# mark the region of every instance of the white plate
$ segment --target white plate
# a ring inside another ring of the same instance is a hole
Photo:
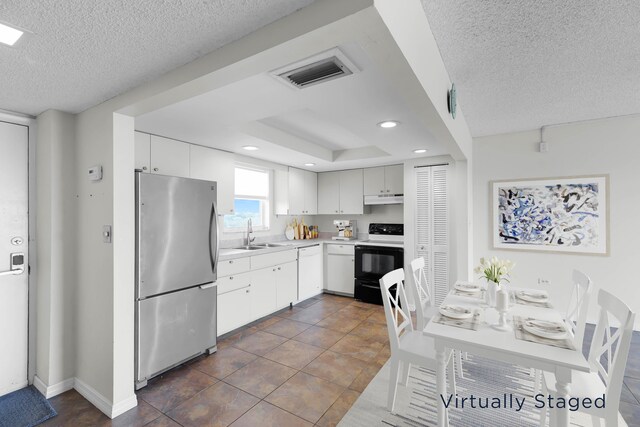
[[[288,240],[293,240],[295,235],[293,227],[289,225],[290,226],[287,226],[285,231],[285,235]]]
[[[561,323],[539,320],[525,320],[522,326],[526,331],[538,336],[545,338],[552,339],[562,339],[567,336],[567,332],[565,326]]]
[[[444,305],[439,308],[439,312],[444,316],[451,318],[458,319],[464,319],[469,318],[473,316],[473,312],[467,308],[461,306],[453,305]]]
[[[548,294],[541,292],[522,291],[518,291],[514,293],[516,297],[524,301],[540,303],[548,301]]]
[[[481,287],[479,285],[468,282],[456,282],[453,287],[457,290],[468,293],[476,293],[481,291]]]

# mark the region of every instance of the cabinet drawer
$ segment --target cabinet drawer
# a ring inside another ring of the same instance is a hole
[[[250,286],[251,282],[251,274],[252,273],[248,272],[222,277],[217,280],[218,295],[219,295],[239,289]]]
[[[218,267],[217,274],[218,278],[231,275],[249,271],[251,267],[250,261],[250,257],[243,257],[234,259],[221,261],[218,263]]]
[[[327,254],[348,255],[354,255],[355,251],[354,249],[354,245],[350,244],[327,244]]]
[[[288,262],[297,260],[297,249],[292,249],[294,250],[289,250],[277,252],[254,256],[251,257],[251,266],[252,270],[255,270],[275,265],[282,264]]]

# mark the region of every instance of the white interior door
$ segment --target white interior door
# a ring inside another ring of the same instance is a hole
[[[28,127],[0,121],[0,338],[0,396],[21,388],[28,384],[27,373],[28,349],[28,196]]]
[[[449,291],[449,204],[447,174],[449,169],[445,164],[436,166],[422,167],[416,169],[416,234],[415,238],[416,244],[416,255],[423,257],[425,261],[425,271],[427,279],[432,289],[432,294],[436,305],[440,305]]]

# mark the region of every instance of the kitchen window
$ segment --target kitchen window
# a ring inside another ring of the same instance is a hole
[[[248,219],[251,219],[253,230],[269,230],[269,210],[270,170],[247,166],[237,165],[235,168],[235,182],[234,215],[224,215],[224,231],[231,232],[242,232],[246,230]]]

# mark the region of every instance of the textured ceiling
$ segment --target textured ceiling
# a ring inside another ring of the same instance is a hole
[[[447,69],[458,90],[459,100],[472,134],[478,136],[538,128],[543,125],[640,113],[640,0],[541,0],[533,1],[511,0],[494,1],[472,0],[422,0],[428,19]]]
[[[35,33],[12,48],[0,44],[0,109],[34,115],[51,108],[76,113],[122,93],[246,35],[313,2],[309,0],[115,0],[88,1],[84,0],[1,0],[0,5],[0,20],[28,30]]]

